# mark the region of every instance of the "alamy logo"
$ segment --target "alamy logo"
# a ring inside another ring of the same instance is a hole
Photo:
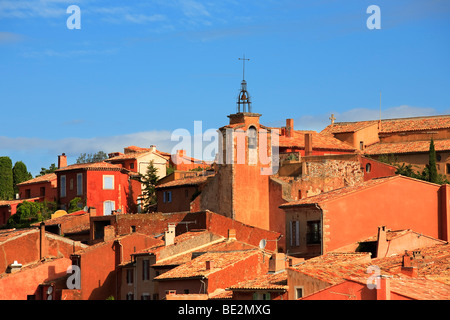
[[[251,125],[247,130],[226,128],[221,131],[220,130],[208,129],[203,134],[201,121],[194,121],[194,133],[193,137],[187,129],[178,129],[174,130],[171,136],[171,141],[180,141],[177,145],[172,148],[172,160],[175,164],[190,163],[191,159],[187,157],[177,157],[177,150],[193,150],[192,158],[200,160],[210,158],[215,156],[214,162],[217,164],[236,164],[261,165],[261,175],[272,175],[278,173],[279,163],[279,129],[274,129],[268,130],[261,128],[257,129]]]
[[[372,30],[375,29],[381,29],[381,11],[379,6],[375,5],[370,5],[367,9],[366,13],[371,14],[371,15],[367,20],[366,24],[368,29]]]
[[[75,5],[71,5],[67,8],[66,13],[71,14],[68,18],[66,22],[67,28],[70,30],[77,29],[81,29],[81,11],[79,6]]]
[[[381,274],[380,269],[378,266],[372,265],[368,267],[366,272],[371,275],[367,279],[366,283],[368,288],[371,289],[376,289],[380,288],[380,276]]]
[[[72,265],[67,268],[67,274],[71,274],[70,275],[66,281],[66,285],[68,289],[81,289],[81,273],[80,268],[76,265]]]

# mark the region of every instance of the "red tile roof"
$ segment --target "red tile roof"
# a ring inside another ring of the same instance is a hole
[[[192,178],[180,179],[175,180],[162,184],[156,186],[156,189],[160,189],[177,187],[188,186],[195,186],[200,185],[207,182],[207,179],[213,175],[208,175],[210,176],[201,176]]]
[[[277,290],[286,291],[288,290],[287,279],[287,271],[283,271],[278,273],[265,274],[250,280],[241,282],[237,284],[230,287],[229,289],[234,291],[247,290]]]
[[[30,198],[15,200],[0,200],[0,206],[11,205],[15,204],[19,204],[25,201],[32,202],[34,202],[42,198],[40,197],[33,197],[35,198]]]
[[[45,182],[49,182],[54,181],[58,178],[57,177],[55,173],[51,173],[49,174],[43,175],[17,184],[17,186],[20,186],[30,184]]]
[[[156,277],[155,280],[168,280],[179,279],[202,278],[206,278],[213,273],[220,271],[240,261],[247,259],[253,255],[260,254],[259,250],[247,250],[243,251],[229,251],[225,253],[223,252],[210,252],[203,254],[196,258],[184,264],[174,268]],[[206,261],[213,261],[214,265],[210,270],[206,269]]]
[[[412,179],[398,175],[394,176],[379,178],[375,178],[364,182],[358,185],[354,186],[345,187],[327,192],[322,193],[318,195],[305,198],[300,200],[288,202],[279,207],[287,207],[303,205],[317,204],[333,200],[347,195],[353,193],[368,189],[389,181],[396,179]]]
[[[318,150],[335,150],[346,151],[350,152],[355,151],[355,148],[346,143],[339,140],[330,135],[314,132],[316,131],[307,131],[293,130],[293,137],[288,137],[284,135],[280,135],[279,140],[279,147],[294,147],[302,149],[306,148],[305,147],[305,134],[308,133],[312,135],[312,148]]]
[[[430,141],[423,141],[398,142],[394,143],[377,143],[367,147],[364,151],[364,153],[369,155],[388,154],[414,153],[421,152],[429,152]],[[445,139],[443,140],[434,140],[435,150],[438,151],[445,151],[450,150],[450,139]]]
[[[97,170],[116,171],[124,170],[121,166],[108,163],[109,162],[102,161],[100,162],[91,163],[75,164],[71,165],[56,170],[55,172],[60,172],[70,170],[77,170],[81,169],[86,170]]]
[[[444,129],[450,128],[450,115],[439,115],[441,116],[418,117],[391,119],[381,119],[381,133],[407,132],[418,131]],[[371,121],[345,122],[338,122],[328,126],[321,132],[325,133],[334,133],[355,132],[373,124],[378,124],[378,120],[373,120]]]

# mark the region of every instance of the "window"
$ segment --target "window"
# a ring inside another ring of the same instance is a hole
[[[73,179],[70,179],[69,182],[69,190],[73,190]]]
[[[150,300],[150,294],[146,293],[143,293],[141,296],[141,300]]]
[[[134,169],[134,163],[130,163],[130,169]]]
[[[450,164],[447,163],[446,166],[447,174],[450,174]]]
[[[299,221],[290,221],[290,246],[298,246],[300,245],[299,234]]]
[[[25,192],[25,198],[31,198],[31,190],[30,189],[26,189]]]
[[[128,285],[132,285],[134,281],[134,269],[127,269],[127,275],[126,273],[127,279],[127,283]]]
[[[130,300],[134,300],[134,294],[130,292],[127,294],[127,298],[125,299]]]
[[[363,150],[364,148],[364,142],[362,141],[360,141],[360,150]]]
[[[108,200],[103,203],[104,208],[103,209],[103,215],[111,215],[115,209],[115,202],[113,201]]]
[[[136,226],[132,225],[130,229],[131,233],[137,232],[136,231]]]
[[[366,172],[369,173],[370,173],[371,169],[371,164],[369,163],[367,163],[365,169],[366,167]]]
[[[171,203],[172,201],[172,192],[170,191],[164,191],[163,202],[166,203]]]
[[[320,244],[321,242],[321,235],[320,220],[316,220],[318,221],[308,221],[307,224],[307,244]]]
[[[41,197],[45,197],[45,192],[46,188],[44,187],[40,187],[40,195]]]
[[[110,175],[104,175],[103,178],[103,189],[108,190],[114,190],[114,176]]]
[[[257,131],[255,127],[250,127],[248,130],[248,148],[251,149],[256,149],[257,147]]]
[[[149,260],[144,260],[141,262],[143,262],[142,266],[143,266],[142,280],[149,280]]]
[[[60,197],[66,197],[66,176],[64,175],[60,177]]]
[[[295,287],[295,299],[298,299],[303,297],[303,287]]]
[[[253,295],[253,300],[271,300],[271,296],[270,293],[263,293],[255,292]]]
[[[83,175],[82,173],[78,173],[77,176],[77,195],[82,195],[83,193]]]

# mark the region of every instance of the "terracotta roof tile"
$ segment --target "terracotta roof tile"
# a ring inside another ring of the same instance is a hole
[[[450,115],[442,115],[438,116],[420,117],[391,119],[381,119],[381,133],[407,132],[414,131],[445,129],[450,128]],[[370,121],[346,122],[338,122],[328,126],[321,133],[335,133],[354,132],[374,124],[378,124],[378,120],[372,120]]]
[[[203,254],[192,260],[186,263],[172,269],[156,277],[155,280],[189,279],[190,278],[207,278],[211,274],[224,269],[238,262],[246,259],[256,254],[260,254],[258,250],[246,250],[244,251],[229,251],[224,254],[224,252],[210,252]],[[206,261],[213,261],[215,265],[210,269],[206,269]]]
[[[287,271],[282,272],[269,274],[265,274],[250,280],[241,282],[237,284],[228,288],[234,291],[243,290],[280,290],[287,291],[288,287],[287,282]]]
[[[55,181],[57,178],[56,174],[55,173],[51,173],[49,174],[43,175],[20,183],[16,185],[18,186],[30,184],[36,183],[47,182]]]
[[[325,134],[318,133],[314,131],[304,131],[294,130],[294,133],[292,137],[288,137],[284,135],[280,135],[279,139],[279,143],[280,147],[290,147],[305,148],[305,134],[308,133],[312,134],[312,145],[313,149],[334,150],[341,150],[350,152],[356,150],[348,144],[337,139],[332,136]]]
[[[309,197],[299,200],[285,203],[279,207],[287,207],[301,205],[307,205],[317,203],[321,203],[333,200],[347,195],[352,193],[361,191],[395,179],[406,178],[398,175],[394,176],[379,178],[375,178],[362,183],[358,185],[354,186],[345,187],[327,192],[322,193],[318,195]]]
[[[208,175],[210,176],[201,176],[192,178],[180,179],[179,179],[162,184],[156,186],[156,189],[171,188],[171,187],[192,186],[200,185],[201,184],[206,183],[207,179],[213,175]]]
[[[99,162],[91,163],[75,164],[71,165],[56,170],[55,172],[58,172],[70,170],[76,170],[80,169],[91,170],[107,170],[118,171],[124,169],[120,166],[116,165],[103,161]]]
[[[373,155],[384,154],[414,153],[419,152],[429,152],[430,141],[424,140],[426,141],[397,142],[395,143],[377,143],[367,147],[364,151],[365,154]],[[445,139],[443,140],[434,140],[435,150],[438,151],[443,151],[450,150],[450,139]]]

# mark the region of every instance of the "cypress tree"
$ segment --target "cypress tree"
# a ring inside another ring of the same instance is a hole
[[[438,176],[436,164],[436,155],[434,143],[433,138],[431,138],[429,150],[429,162],[428,166],[429,174],[429,182],[436,183],[438,183]]]
[[[14,197],[13,178],[12,163],[11,158],[3,156],[5,157],[0,157],[0,199],[3,200],[10,200]]]
[[[21,161],[17,161],[14,166],[12,170],[13,172],[13,177],[14,193],[18,193],[18,191],[17,184],[32,179],[32,175],[27,170],[27,168],[25,164]]]

